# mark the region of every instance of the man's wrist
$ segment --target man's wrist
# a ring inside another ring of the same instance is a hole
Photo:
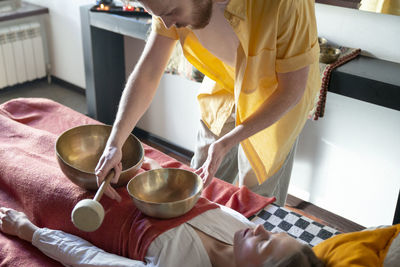
[[[117,124],[114,124],[110,135],[107,142],[107,146],[112,147],[119,148],[117,149],[122,149],[123,143],[124,145],[125,140],[126,139],[122,138],[120,133],[124,130],[121,129],[122,126],[120,124],[116,123]]]
[[[230,150],[233,147],[238,144],[243,140],[246,139],[241,136],[245,133],[244,132],[243,125],[238,125],[232,130],[224,136],[218,140],[220,147],[221,147],[226,150],[226,152]]]
[[[225,135],[225,136],[216,141],[215,145],[218,147],[216,148],[222,152],[226,153],[241,141],[236,141],[236,140],[233,135]]]
[[[121,147],[122,149],[122,145],[121,142],[113,138],[111,138],[107,143],[107,147],[120,149]]]

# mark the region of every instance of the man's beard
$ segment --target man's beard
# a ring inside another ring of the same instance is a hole
[[[194,9],[193,14],[193,23],[191,23],[189,27],[192,29],[201,29],[205,27],[209,24],[212,14],[212,10],[213,4],[212,0],[200,0],[202,1],[196,0],[192,0]]]

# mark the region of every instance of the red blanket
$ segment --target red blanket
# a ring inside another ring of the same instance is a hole
[[[117,190],[122,195],[122,202],[118,203],[105,197],[100,200],[106,211],[106,215],[102,226],[96,231],[92,233],[85,233],[76,229],[70,221],[70,214],[73,208],[78,201],[85,198],[92,198],[93,194],[71,183],[61,171],[57,163],[54,148],[55,141],[60,133],[74,126],[98,122],[68,108],[52,101],[44,99],[15,99],[0,106],[0,206],[10,207],[25,212],[38,226],[59,229],[82,237],[107,251],[121,254],[123,247],[128,243],[126,232],[132,230],[128,227],[131,219],[133,204],[124,187]],[[237,210],[246,216],[252,215],[273,201],[274,199],[264,198],[252,193],[246,188],[238,188],[214,178],[212,183],[203,191],[203,197]],[[0,266],[62,266],[48,258],[30,244],[10,236],[0,234]],[[162,167],[191,169],[181,163],[153,148],[143,144],[146,156],[155,160],[160,163]]]

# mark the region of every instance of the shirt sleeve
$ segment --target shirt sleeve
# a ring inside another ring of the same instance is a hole
[[[110,266],[117,267],[139,267],[148,266],[143,262],[122,257],[114,254],[108,253],[85,240],[76,236],[61,231],[42,228],[35,231],[32,241],[32,244],[49,257],[61,263],[66,266],[102,266],[106,267]]]
[[[180,39],[179,38],[176,27],[174,26],[173,26],[168,29],[165,26],[160,17],[154,16],[152,16],[152,31],[163,36],[176,40]]]
[[[315,8],[313,3],[314,1],[307,0],[303,1],[293,0],[289,0],[285,1],[281,1],[282,3],[279,8],[278,15],[278,26],[276,50],[276,71],[281,73],[295,71],[318,61],[319,55],[318,37],[315,16]]]

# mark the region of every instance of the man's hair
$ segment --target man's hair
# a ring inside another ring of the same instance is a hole
[[[290,255],[279,261],[274,261],[273,259],[269,259],[263,263],[262,267],[324,267],[325,265],[315,254],[311,247],[305,244],[302,244],[302,246],[300,250],[295,253]]]

